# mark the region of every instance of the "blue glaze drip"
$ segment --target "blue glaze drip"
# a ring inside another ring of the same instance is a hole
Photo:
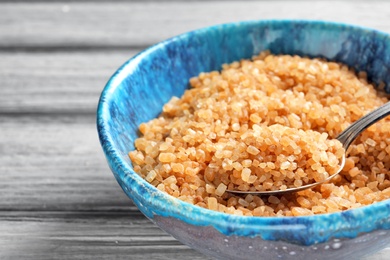
[[[178,36],[153,46],[129,60],[113,75],[102,93],[97,114],[97,125],[100,141],[111,169],[123,189],[145,215],[153,220],[155,215],[174,218],[196,226],[212,226],[225,235],[234,235],[250,237],[259,236],[266,240],[282,240],[302,245],[310,245],[326,241],[333,237],[338,238],[352,238],[361,233],[379,229],[390,229],[390,201],[385,201],[361,208],[338,213],[303,217],[267,218],[235,216],[207,210],[181,201],[160,192],[137,175],[133,170],[127,153],[135,147],[133,143],[138,134],[138,125],[155,117],[161,112],[162,106],[173,96],[181,96],[188,86],[188,79],[204,71],[220,70],[223,63],[228,63],[244,58],[249,58],[263,50],[269,50],[276,54],[295,54],[313,57],[321,57],[331,60],[342,62],[358,70],[367,71],[370,80],[376,83],[384,82],[389,93],[390,73],[389,69],[390,59],[390,40],[388,35],[368,29],[333,23],[302,21],[252,21],[214,26]]]

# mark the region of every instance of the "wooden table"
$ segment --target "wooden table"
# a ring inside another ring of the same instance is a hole
[[[95,111],[100,93],[109,77],[126,60],[141,50],[159,41],[186,31],[214,24],[242,20],[280,18],[321,19],[351,23],[376,28],[390,33],[390,1],[229,1],[225,2],[191,1],[83,1],[12,1],[0,0],[0,224],[0,259],[208,259],[179,242],[159,229],[143,216],[121,190],[107,166],[98,141],[95,125]],[[365,259],[380,260],[390,259],[390,247]]]

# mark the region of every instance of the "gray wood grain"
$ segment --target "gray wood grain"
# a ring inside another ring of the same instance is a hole
[[[0,113],[41,113],[46,112],[53,113],[57,112],[78,114],[83,113],[94,113],[96,109],[100,94],[108,80],[115,70],[140,50],[130,50],[126,51],[97,51],[83,52],[79,51],[75,52],[36,52],[0,53],[0,76],[1,82],[0,109]]]
[[[69,3],[65,1],[24,3],[17,4],[11,3],[0,3],[0,50],[6,51],[31,49],[42,50],[56,50],[100,48],[107,46],[125,49],[130,46],[142,48],[172,36],[194,29],[211,25],[241,20],[266,19],[317,19],[344,22],[371,27],[390,32],[390,24],[386,22],[390,13],[390,2],[384,1],[246,1],[221,1],[201,2],[193,1],[165,2],[99,2],[95,3],[87,2],[73,2]]]
[[[179,242],[158,228],[147,219],[138,217],[139,213],[130,211],[125,213],[109,212],[46,212],[38,214],[33,214],[29,212],[0,213],[0,259],[7,259],[208,259]]]
[[[108,167],[99,143],[96,130],[94,116],[81,116],[59,117],[53,116],[17,117],[0,117],[0,173],[0,201],[0,210],[87,210],[126,210],[131,203],[129,199],[125,196]]]

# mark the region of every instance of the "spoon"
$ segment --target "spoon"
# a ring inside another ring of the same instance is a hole
[[[342,132],[335,138],[341,142],[346,152],[352,142],[356,139],[359,134],[373,124],[390,114],[390,102],[387,103],[372,111],[353,123]],[[340,165],[338,171],[324,180],[320,182],[316,182],[294,188],[289,188],[282,190],[256,191],[247,191],[229,190],[225,190],[228,192],[234,194],[243,194],[262,195],[266,195],[283,194],[295,192],[311,188],[326,182],[330,180],[340,173],[344,167],[346,158],[345,154],[344,154]]]

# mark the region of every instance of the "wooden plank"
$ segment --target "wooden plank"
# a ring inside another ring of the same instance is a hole
[[[0,117],[0,199],[0,210],[87,210],[127,210],[133,205],[118,185],[106,162],[98,140],[94,116],[67,116],[57,117],[55,114],[51,116],[31,117]]]
[[[23,113],[45,112],[80,113],[95,113],[100,94],[111,75],[127,60],[140,50],[130,50],[124,51],[102,51],[80,52],[58,52],[50,53],[46,52],[20,53],[0,53],[0,76],[1,80],[0,113],[14,113],[18,112]]]
[[[0,259],[7,259],[125,259],[208,259],[193,250],[182,244],[160,229],[147,219],[135,217],[129,213],[79,212],[42,212],[38,214],[29,212],[0,212]]]
[[[241,20],[266,19],[312,19],[329,20],[350,23],[371,27],[390,33],[390,25],[386,21],[390,13],[390,1],[330,1],[301,1],[254,1],[244,2],[238,1],[184,2],[113,2],[99,2],[94,4],[86,2],[50,2],[0,3],[0,9],[3,13],[0,17],[0,48],[4,51],[26,49],[64,48],[66,46],[73,48],[98,47],[110,46],[114,48],[127,48],[131,46],[144,47],[175,35],[198,28],[223,23]]]

